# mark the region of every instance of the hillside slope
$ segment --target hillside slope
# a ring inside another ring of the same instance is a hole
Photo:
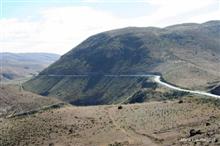
[[[144,79],[136,78],[112,78],[102,76],[108,74],[138,74],[157,73],[162,74],[166,81],[170,82],[179,86],[187,88],[207,90],[220,81],[220,21],[212,21],[201,24],[183,24],[160,28],[149,27],[145,28],[138,28],[134,27],[121,29],[100,33],[89,38],[63,56],[56,62],[44,70],[36,77],[24,84],[25,89],[43,95],[55,96],[75,104],[81,103],[88,104],[102,104],[111,103],[114,101],[120,101],[135,91],[139,89]],[[76,77],[70,75],[89,75],[86,77]]]
[[[29,92],[23,91],[20,87],[13,85],[8,85],[6,86],[1,86],[0,89],[0,118],[3,117],[5,117],[11,115],[11,116],[22,113],[40,109],[45,107],[58,104],[64,102],[59,101],[58,99],[47,97],[40,96]]]
[[[3,146],[21,146],[26,145],[30,146],[34,145],[47,146],[51,146],[55,145],[62,146],[140,146],[160,146],[201,145],[218,146],[220,143],[220,121],[220,109],[212,104],[209,99],[209,103],[202,101],[194,96],[193,98],[185,98],[181,104],[179,101],[159,102],[153,102],[138,104],[117,106],[113,105],[81,107],[68,106],[61,108],[48,110],[27,116],[22,116],[5,119],[0,119],[0,144]]]
[[[215,87],[213,90],[210,91],[214,94],[220,95],[220,86]]]
[[[48,66],[52,63],[59,59],[60,56],[56,54],[46,53],[0,53],[0,66],[1,64],[0,73],[0,81],[8,81],[23,78],[27,76],[30,76],[38,73]]]

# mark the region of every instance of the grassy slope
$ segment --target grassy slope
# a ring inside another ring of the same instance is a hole
[[[48,92],[50,96],[51,95],[55,96],[78,105],[83,104],[92,104],[90,105],[99,104],[106,104],[117,103],[140,88],[141,88],[141,82],[142,84],[141,78],[114,78],[95,76],[97,77],[66,77],[58,80],[56,77],[48,77],[47,81],[46,82],[44,77],[42,82],[39,78],[37,79],[33,79],[32,83],[36,84],[35,88],[38,93],[44,94]],[[38,82],[42,83],[41,86],[38,86]],[[27,90],[30,87],[26,87]],[[112,99],[108,98],[112,96]]]

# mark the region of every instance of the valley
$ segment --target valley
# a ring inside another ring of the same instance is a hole
[[[46,146],[55,145],[66,146],[70,145],[79,146],[123,146],[159,146],[170,145],[174,146],[185,145],[205,145],[209,144],[214,146],[219,144],[219,139],[220,127],[219,123],[220,117],[220,99],[209,96],[203,92],[197,93],[193,93],[194,91],[179,88],[161,81],[160,75],[106,75],[107,77],[116,78],[148,78],[143,86],[141,91],[139,90],[137,95],[128,96],[124,101],[110,105],[88,106],[75,106],[58,100],[53,97],[44,97],[25,91],[14,85],[8,85],[1,88],[1,97],[7,101],[5,104],[12,107],[11,109],[5,106],[3,101],[1,107],[6,109],[2,117],[0,117],[0,144],[4,146],[10,146],[37,145]],[[160,95],[158,92],[167,94],[163,100],[157,101]],[[148,97],[145,102],[139,99],[144,92],[145,94],[142,98]],[[157,87],[153,88],[153,83],[158,83]],[[81,76],[79,75],[76,77],[85,77],[85,75]],[[17,97],[9,100],[12,96]],[[175,89],[180,92],[174,92]],[[192,94],[186,93],[187,92],[192,92]]]
[[[9,59],[2,59],[6,65],[1,68],[0,105],[0,146],[7,146],[210,146],[216,146],[220,145],[220,59],[220,21],[216,20],[203,23],[185,23],[162,28],[152,27],[130,27],[103,32],[90,37],[62,56],[51,54],[13,54],[7,53],[1,56]]]
[[[59,55],[50,53],[11,53],[3,52],[5,53],[0,53],[0,83],[9,84],[18,84],[26,81],[30,79],[35,75],[36,75],[45,68],[47,67],[55,61],[59,59]]]

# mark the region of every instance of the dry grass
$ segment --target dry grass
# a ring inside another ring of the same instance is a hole
[[[16,117],[8,119],[1,119],[0,125],[1,133],[0,144],[4,146],[17,145],[34,145],[49,146],[47,145],[67,146],[71,145],[76,146],[111,146],[126,145],[139,146],[168,145],[203,145],[207,144],[212,145],[218,145],[220,138],[220,110],[212,104],[199,103],[198,101],[187,98],[182,101],[184,103],[178,101],[162,102],[153,102],[140,104],[126,105],[122,105],[119,109],[117,105],[81,107],[67,106],[57,109],[50,109],[30,116]],[[201,130],[202,134],[196,134],[195,136],[189,137],[191,129]],[[205,138],[205,142],[197,141]],[[193,141],[189,142],[190,138]]]
[[[39,109],[45,106],[47,106],[55,104],[62,102],[54,98],[40,96],[23,90],[21,87],[14,85],[6,85],[8,86],[4,86],[0,87],[0,118],[2,117],[29,111]]]

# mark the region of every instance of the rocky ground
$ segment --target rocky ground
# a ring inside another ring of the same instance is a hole
[[[217,100],[209,100],[209,102],[195,97],[186,97],[181,100],[176,100],[160,102],[152,102],[139,104],[119,105],[94,106],[82,107],[77,107],[69,105],[64,105],[63,107],[49,108],[48,109],[26,115],[22,115],[9,118],[2,118],[0,121],[0,145],[5,146],[19,145],[60,146],[147,146],[162,145],[168,146],[173,145],[177,146],[182,145],[220,145],[220,110],[218,105],[216,104]]]

